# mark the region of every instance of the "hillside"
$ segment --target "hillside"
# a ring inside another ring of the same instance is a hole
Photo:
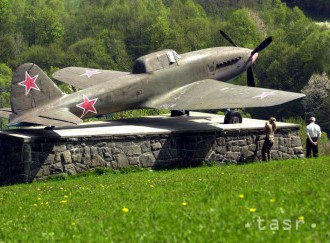
[[[221,28],[241,47],[255,48],[266,36],[272,36],[274,41],[260,56],[254,68],[258,86],[298,92],[303,88],[314,73],[330,73],[330,30],[313,22],[298,8],[289,8],[279,0],[254,1],[250,0],[240,1],[191,0],[119,1],[107,1],[77,0],[73,1],[55,0],[0,0],[0,107],[10,107],[9,96],[12,71],[21,63],[34,62],[50,74],[62,67],[75,66],[130,71],[136,58],[154,51],[169,48],[175,49],[179,53],[216,46],[229,45],[218,33]],[[268,111],[280,120],[292,116],[305,116],[305,111],[300,102],[296,102],[285,107],[276,107]],[[315,112],[321,122],[326,120],[330,110],[329,99],[322,108]],[[253,117],[263,118],[264,111],[252,110]],[[245,85],[247,81],[244,74],[235,82]],[[325,123],[321,126],[330,131],[330,127]],[[61,85],[68,93],[71,89]]]

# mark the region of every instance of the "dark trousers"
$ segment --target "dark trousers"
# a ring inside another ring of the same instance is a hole
[[[265,161],[270,161],[271,157],[270,154],[273,144],[273,140],[271,140],[267,137],[266,136],[265,141],[263,145],[261,153],[262,153],[262,160]]]
[[[313,157],[318,157],[318,145],[319,144],[315,145],[313,143],[312,144],[308,138],[307,137],[306,144],[306,157],[309,158],[310,158],[312,153],[313,153]],[[317,140],[316,136],[315,138],[311,138],[313,142],[316,142]]]

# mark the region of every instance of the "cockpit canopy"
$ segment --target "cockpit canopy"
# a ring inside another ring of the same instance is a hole
[[[135,74],[147,73],[163,69],[166,69],[172,67],[177,66],[180,58],[180,55],[175,52],[176,51],[169,49],[168,49],[156,52],[137,58],[134,64],[132,73]]]

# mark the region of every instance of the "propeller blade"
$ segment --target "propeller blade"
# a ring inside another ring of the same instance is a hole
[[[253,72],[252,67],[249,67],[247,70],[247,85],[251,87],[255,87],[255,83],[254,76]]]
[[[269,37],[267,38],[253,50],[251,55],[255,55],[254,54],[261,51],[267,47],[272,41],[272,37]]]
[[[220,34],[229,42],[234,46],[237,47],[237,46],[226,33],[221,30],[220,29]]]

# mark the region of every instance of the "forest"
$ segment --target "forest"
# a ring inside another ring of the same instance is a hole
[[[231,45],[219,35],[219,29],[224,30],[234,41],[237,45],[253,49],[267,36],[273,36],[273,43],[263,51],[254,67],[256,86],[298,92],[304,91],[307,96],[306,100],[267,109],[246,109],[253,117],[265,119],[272,114],[280,120],[298,116],[304,119],[310,115],[315,115],[323,129],[330,132],[330,121],[328,117],[330,109],[330,28],[325,25],[319,25],[313,20],[313,16],[318,15],[325,17],[329,16],[329,4],[324,3],[328,0],[300,1],[258,0],[113,0],[0,0],[0,107],[10,107],[10,94],[11,76],[16,67],[25,62],[34,62],[50,75],[58,69],[69,66],[75,66],[126,71],[131,71],[135,59],[148,53],[168,48],[173,49],[180,53],[217,46],[226,46]],[[246,85],[245,74],[234,81],[238,84]],[[71,92],[71,87],[59,84],[65,92]],[[300,8],[309,12],[304,13]]]

